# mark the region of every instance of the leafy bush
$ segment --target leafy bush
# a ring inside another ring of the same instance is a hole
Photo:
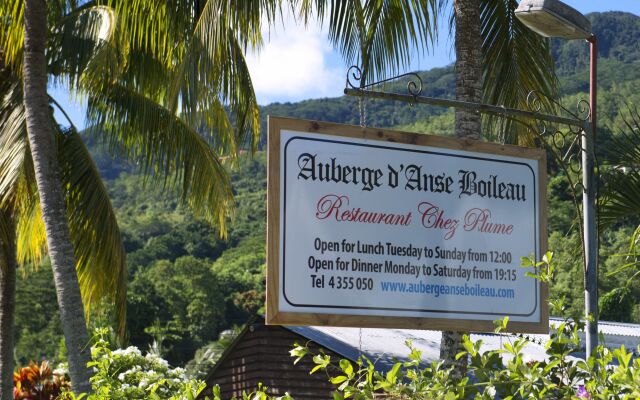
[[[340,360],[336,365],[327,354],[311,354],[307,347],[297,346],[290,352],[296,363],[305,356],[312,355],[315,366],[311,372],[326,371],[332,383],[337,385],[334,400],[347,398],[360,399],[384,398],[397,399],[502,399],[640,399],[640,359],[632,360],[634,354],[623,347],[612,351],[601,345],[587,361],[570,356],[582,350],[578,332],[585,327],[581,322],[568,319],[554,328],[546,345],[546,360],[526,361],[523,352],[530,339],[505,335],[502,348],[498,350],[481,351],[482,341],[473,342],[467,335],[463,340],[465,350],[456,356],[469,358],[469,374],[459,379],[454,378],[450,368],[444,368],[443,362],[434,362],[426,367],[422,365],[421,353],[408,342],[410,361],[397,363],[385,374],[376,371],[372,362],[363,356],[355,364],[348,360]],[[526,275],[550,283],[555,273],[551,253],[547,253],[541,262],[523,258],[523,266],[533,269]],[[501,334],[506,328],[509,320],[505,317],[502,321],[496,321],[496,333]],[[559,312],[563,307],[562,301],[551,301],[552,312]]]
[[[70,400],[130,400],[141,399],[164,400],[194,400],[198,394],[205,386],[204,382],[189,379],[183,368],[170,368],[167,361],[152,353],[144,354],[137,348],[132,346],[125,349],[111,350],[106,340],[107,330],[99,330],[97,342],[92,348],[92,361],[88,365],[94,369],[95,374],[91,379],[93,393],[87,396],[81,395],[77,397],[68,391],[63,398]]]
[[[63,374],[55,373],[49,366],[47,361],[43,361],[40,365],[31,362],[28,367],[20,368],[15,372],[13,377],[14,387],[13,396],[15,400],[52,400],[56,398],[66,389],[70,387],[69,383]]]
[[[408,343],[410,351],[410,361],[396,364],[385,374],[375,371],[374,364],[364,356],[355,363],[341,359],[336,365],[326,354],[314,354],[313,361],[317,364],[312,371],[326,371],[337,388],[333,399],[353,398],[358,399],[387,398],[392,399],[501,399],[640,399],[640,359],[632,360],[633,353],[623,347],[612,351],[600,346],[592,357],[586,360],[570,357],[571,353],[580,350],[578,331],[580,323],[566,321],[559,325],[546,346],[548,360],[524,361],[523,350],[529,340],[507,336],[502,349],[480,352],[481,341],[472,342],[467,335],[464,339],[465,352],[460,353],[457,357],[469,357],[469,374],[461,379],[453,379],[449,369],[443,367],[442,362],[434,362],[425,367],[421,365],[421,353]],[[291,351],[297,361],[309,354],[307,347],[298,346]],[[498,332],[506,326],[506,322],[499,324]]]

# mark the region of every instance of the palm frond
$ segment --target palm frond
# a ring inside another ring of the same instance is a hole
[[[4,0],[0,0],[0,24],[3,28],[0,31],[0,46],[3,50],[5,63],[12,71],[22,71],[24,35],[24,1]]]
[[[371,82],[387,75],[396,73],[400,68],[409,63],[413,49],[423,50],[431,46],[437,35],[437,26],[435,22],[444,4],[442,0],[368,0],[363,3],[359,0],[337,1],[326,2],[322,0],[302,0],[299,5],[303,19],[307,22],[315,15],[322,23],[327,18],[330,40],[340,51],[345,62],[352,64],[360,64],[365,82]]]
[[[105,188],[85,146],[75,131],[60,132],[52,116],[51,122],[59,136],[58,149],[64,187],[66,192],[67,212],[77,264],[78,275],[86,311],[90,311],[91,305],[104,298],[112,299],[115,305],[119,334],[123,336],[126,306],[126,290],[127,276],[124,252],[116,219]],[[34,170],[28,145],[22,98],[22,84],[16,79],[11,85],[1,85],[0,104],[0,206],[4,210],[11,210],[16,220],[13,236],[16,242],[17,261],[22,265],[39,265],[46,254],[46,236],[35,181]],[[4,226],[0,225],[0,236],[9,238],[3,230]]]
[[[533,90],[552,96],[556,95],[557,83],[553,60],[551,56],[549,40],[543,38],[523,25],[515,16],[514,11],[518,4],[515,0],[482,0],[481,5],[481,28],[483,44],[484,69],[483,74],[483,85],[484,101],[488,103],[512,108],[527,109],[526,101],[528,93]],[[507,137],[508,142],[525,144],[530,139],[517,134],[527,132],[519,125],[507,119],[504,129],[511,137]],[[541,100],[543,109],[552,113],[555,106],[542,95]],[[490,117],[486,119],[490,127],[495,129],[498,118]]]
[[[52,27],[52,33],[49,38],[48,49],[48,72],[54,78],[54,82],[63,81],[73,87],[77,86],[87,66],[98,54],[104,44],[115,41],[116,17],[113,9],[106,6],[86,5],[65,15]]]
[[[181,116],[193,126],[201,111],[216,108],[216,102],[228,106],[235,121],[235,131],[219,130],[220,126],[208,125],[206,130],[218,136],[218,143],[231,145],[228,152],[233,157],[236,153],[235,143],[243,143],[248,140],[254,150],[260,135],[259,110],[244,52],[248,48],[256,49],[262,42],[261,29],[261,17],[271,22],[278,4],[274,1],[262,1],[232,2],[213,0],[208,0],[195,21],[192,35],[187,45],[185,55],[176,71],[169,95],[169,109],[174,110],[179,101],[181,108]]]
[[[602,198],[602,204],[600,208],[599,218],[602,224],[606,226],[620,221],[621,219],[640,215],[640,170],[627,171],[629,172],[617,171],[611,176],[608,176],[606,186]]]
[[[183,201],[190,205],[196,213],[201,215],[210,222],[220,224],[221,232],[225,232],[226,220],[233,207],[229,178],[227,174],[213,150],[199,133],[182,119],[174,115],[170,111],[139,93],[115,83],[108,87],[97,97],[89,97],[88,108],[88,118],[93,127],[92,132],[97,138],[104,140],[112,151],[128,159],[136,160],[142,172],[160,182],[169,188],[180,188]]]
[[[610,154],[614,157],[609,161],[617,166],[632,169],[636,169],[640,168],[640,110],[628,104],[627,111],[623,116],[623,125],[621,131],[614,135],[612,139]]]
[[[10,207],[15,204],[18,184],[24,172],[24,162],[25,156],[28,151],[24,108],[22,100],[22,85],[20,80],[14,79],[11,83],[2,85],[0,93],[0,203],[3,208]]]
[[[28,144],[22,95],[22,82],[13,75],[11,81],[0,86],[0,207],[14,213],[16,231],[15,235],[17,256],[18,263],[22,265],[31,264],[39,264],[46,252],[44,226],[41,219],[35,184],[35,179]]]
[[[73,241],[77,272],[86,312],[101,299],[107,298],[114,301],[120,338],[124,335],[126,307],[126,291],[128,276],[127,272],[125,252],[115,214],[106,189],[86,147],[77,132],[71,129],[60,132],[58,151],[62,175],[62,182],[67,189],[66,201],[69,226]]]
[[[616,222],[623,218],[640,216],[640,113],[637,108],[629,107],[628,112],[624,119],[624,129],[612,138],[610,153],[614,155],[609,161],[611,172],[603,181],[604,185],[599,218],[605,226]]]
[[[184,50],[184,44],[191,21],[194,17],[194,8],[197,2],[167,2],[159,0],[123,0],[119,1],[111,0],[106,3],[115,10],[118,17],[118,42],[126,43],[128,47],[134,50],[139,50],[161,61],[165,66],[170,67],[181,55]]]
[[[129,90],[144,94],[148,98],[156,101],[196,129],[209,136],[209,140],[217,145],[217,150],[233,157],[237,154],[238,144],[249,144],[254,150],[259,142],[260,127],[258,106],[244,54],[247,48],[257,49],[262,42],[261,23],[273,21],[281,0],[255,0],[236,2],[217,0],[170,3],[158,0],[124,0],[111,3],[116,10],[119,20],[116,27],[118,54],[123,69],[110,78]],[[98,93],[107,79],[100,81],[101,73],[95,72],[86,77],[87,86]],[[203,117],[204,112],[225,109],[228,115],[221,120]],[[100,62],[101,67],[108,63]]]
[[[25,180],[21,186],[20,195],[16,197],[20,199],[17,210],[16,232],[17,250],[17,260],[20,265],[32,265],[35,269],[40,265],[47,252],[45,227],[42,218],[40,205],[36,187]]]
[[[101,43],[111,38],[115,22],[115,14],[110,7],[96,5],[91,2],[86,3],[79,8],[72,2],[48,2],[49,22],[51,26],[47,48],[48,63],[50,71],[56,76],[64,71],[73,79],[77,79],[83,68]],[[0,0],[0,25],[4,27],[0,31],[0,46],[4,53],[4,63],[19,77],[22,73],[24,34],[24,1]]]
[[[14,215],[11,209],[0,208],[0,256],[3,260],[0,263],[0,270],[6,273],[7,268],[12,268],[15,261],[12,248],[15,244],[15,238]]]

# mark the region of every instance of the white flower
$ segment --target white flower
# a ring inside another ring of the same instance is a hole
[[[130,346],[125,349],[118,349],[113,351],[112,354],[115,356],[123,356],[132,355],[141,356],[141,352],[137,347],[133,346]]]
[[[148,353],[145,357],[148,361],[157,363],[158,364],[163,367],[168,367],[169,365],[167,361],[160,357],[154,354],[150,353]]]
[[[66,375],[68,372],[68,367],[65,363],[62,363],[58,364],[57,368],[53,370],[53,374],[58,375]]]

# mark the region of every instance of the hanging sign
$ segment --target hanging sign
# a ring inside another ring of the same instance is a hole
[[[546,286],[524,274],[529,270],[520,266],[521,257],[539,257],[546,250],[545,199],[545,155],[544,150],[320,122],[269,117],[268,126],[268,183],[267,322],[271,324],[388,327],[493,331],[493,321],[508,316],[510,331],[548,333],[548,311],[546,305]]]

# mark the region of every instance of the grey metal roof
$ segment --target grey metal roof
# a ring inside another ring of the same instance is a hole
[[[441,335],[441,331],[403,329],[353,328],[318,326],[287,326],[286,328],[335,352],[348,359],[356,360],[361,353],[376,363],[376,367],[384,371],[389,368],[398,360],[406,360],[409,352],[405,342],[411,340],[414,347],[422,352],[423,362],[429,363],[438,359]],[[640,325],[600,321],[599,326],[599,331],[604,334],[606,344],[616,348],[623,344],[629,349],[635,349],[640,343]],[[549,335],[538,335],[526,334],[531,341],[524,349],[525,360],[541,360],[546,358],[545,344],[549,339]],[[475,341],[482,340],[483,344],[482,350],[493,350],[501,348],[504,341],[514,340],[516,335],[501,335],[482,333],[471,333],[471,339]],[[553,327],[563,320],[551,317],[549,326]]]

